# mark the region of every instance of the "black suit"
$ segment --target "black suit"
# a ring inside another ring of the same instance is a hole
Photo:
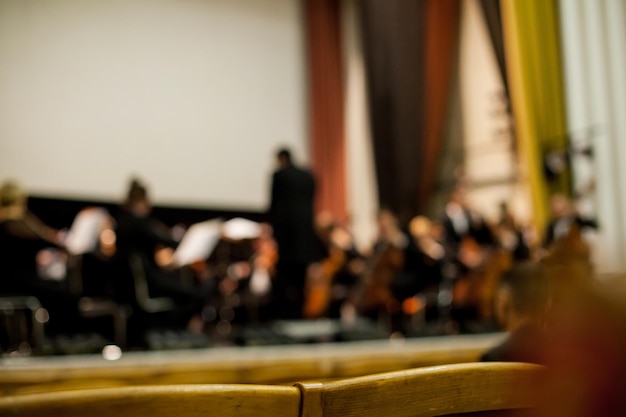
[[[572,225],[576,225],[581,229],[588,228],[597,229],[599,224],[593,219],[584,218],[578,215],[570,216],[551,219],[546,227],[543,244],[546,249],[555,242],[565,237],[570,230]]]
[[[445,240],[446,252],[454,257],[458,255],[459,248],[463,240],[468,237],[473,238],[480,246],[493,246],[495,243],[495,237],[483,218],[476,214],[472,214],[468,209],[463,209],[460,215],[464,218],[465,224],[465,230],[457,230],[453,219],[446,213],[442,221],[445,232]]]
[[[314,209],[315,183],[313,175],[307,170],[290,165],[273,173],[271,191],[271,203],[269,211],[269,218],[278,247],[279,258],[274,290],[276,313],[280,318],[297,318],[301,316],[304,284],[307,266],[314,261],[319,259],[319,248],[314,228]]]

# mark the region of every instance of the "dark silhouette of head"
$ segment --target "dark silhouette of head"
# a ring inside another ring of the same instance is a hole
[[[276,154],[277,161],[280,168],[285,168],[292,165],[292,158],[290,150],[286,148],[280,148]]]
[[[125,206],[127,210],[141,214],[145,214],[149,213],[150,209],[150,205],[149,201],[147,188],[137,179],[132,179],[130,183],[125,202]]]

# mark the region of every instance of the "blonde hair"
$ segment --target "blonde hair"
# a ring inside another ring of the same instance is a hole
[[[17,182],[13,181],[5,181],[0,188],[0,207],[12,207],[22,203],[26,196],[25,192],[22,188]]]

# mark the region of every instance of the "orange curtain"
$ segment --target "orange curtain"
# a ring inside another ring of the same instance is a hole
[[[424,90],[426,101],[424,108],[424,132],[422,140],[422,172],[418,202],[418,207],[423,208],[434,192],[437,173],[437,166],[443,141],[444,125],[447,113],[450,91],[452,70],[455,63],[459,25],[459,0],[427,0],[425,7],[425,67]]]
[[[317,193],[316,208],[318,212],[327,211],[333,214],[338,220],[346,219],[346,184],[343,94],[343,83],[340,16],[341,5],[339,0],[305,0],[306,40],[307,44],[309,111],[309,136],[312,160],[312,167],[317,179]]]

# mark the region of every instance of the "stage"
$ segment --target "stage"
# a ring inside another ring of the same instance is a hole
[[[124,352],[116,359],[114,353],[108,360],[102,355],[77,355],[42,357],[2,358],[0,362],[0,392],[4,395],[63,390],[74,388],[88,388],[131,385],[232,383],[281,384],[290,384],[297,381],[321,381],[417,367],[477,361],[482,352],[501,341],[504,335],[500,333],[446,336],[333,343],[299,344],[269,346],[217,347],[202,349],[134,352]]]

